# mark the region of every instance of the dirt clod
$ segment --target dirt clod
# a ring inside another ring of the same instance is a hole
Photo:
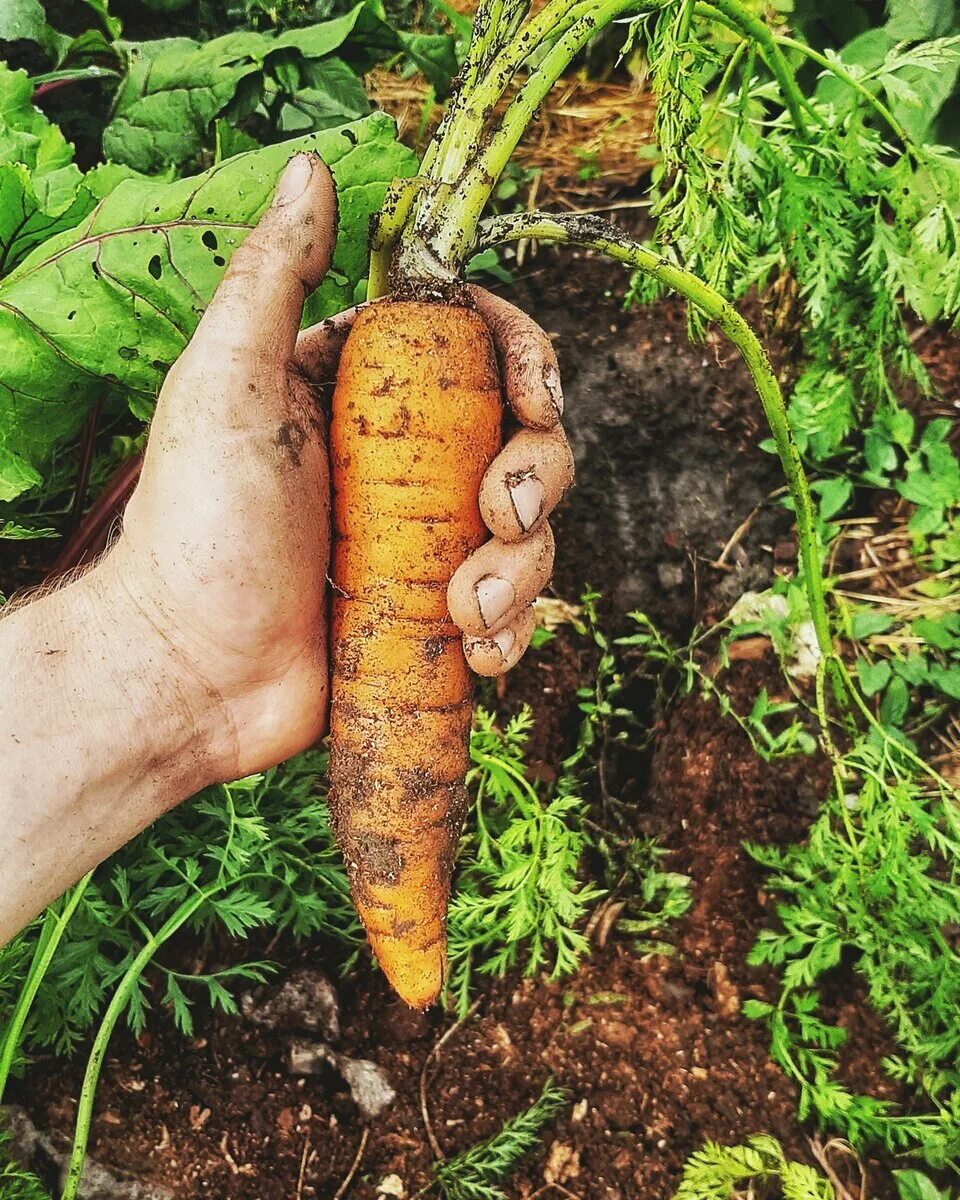
[[[338,995],[332,983],[324,973],[314,968],[300,968],[291,972],[281,984],[267,992],[257,1000],[249,992],[242,997],[241,1010],[247,1019],[267,1029],[283,1032],[312,1032],[329,1041],[336,1041],[340,1035],[340,1012]]]

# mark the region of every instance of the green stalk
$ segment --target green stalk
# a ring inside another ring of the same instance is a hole
[[[798,51],[859,93],[887,124],[901,142],[916,158],[920,152],[903,126],[885,104],[859,80],[845,71],[841,65],[833,61],[809,46],[791,37],[779,35],[774,38],[779,45]]]
[[[383,204],[372,225],[370,240],[370,257],[366,298],[370,301],[380,298],[389,291],[389,275],[392,256],[397,241],[411,213],[414,203],[424,184],[423,177],[394,179],[387,191]]]
[[[734,73],[750,44],[748,40],[744,39],[739,42],[729,60],[721,80],[712,97],[708,107],[703,114],[702,127],[708,130],[721,105]],[[749,84],[749,65],[748,63],[747,81]]]
[[[630,239],[603,220],[589,216],[530,213],[490,218],[480,226],[478,249],[527,238],[579,245],[598,251],[646,273],[670,289],[675,290],[715,321],[738,349],[753,377],[794,502],[802,573],[819,649],[830,665],[835,659],[826,601],[812,499],[802,461],[790,428],[782,393],[764,349],[748,323],[726,299],[694,275]]]
[[[820,116],[803,95],[797,83],[795,75],[767,25],[760,19],[755,17],[736,0],[711,0],[711,3],[697,3],[696,8],[697,13],[732,27],[757,43],[768,67],[779,83],[785,103],[797,132],[803,136],[809,136],[804,111],[820,122]]]
[[[69,923],[92,877],[92,870],[66,895],[62,912],[58,912],[51,906],[47,910],[30,967],[5,1033],[0,1054],[0,1103],[3,1098],[15,1055],[28,1016],[38,991]]]
[[[456,98],[455,107],[444,127],[438,134],[439,147],[431,171],[431,178],[438,183],[454,184],[459,180],[480,151],[497,105],[520,67],[548,38],[561,35],[580,17],[598,7],[602,0],[553,0],[521,30],[517,37],[501,41],[495,58],[488,58],[484,72],[462,87]],[[424,223],[432,217],[436,207],[431,195],[424,198]]]
[[[440,160],[448,143],[448,134],[461,118],[465,107],[479,79],[483,77],[493,55],[500,49],[504,2],[510,5],[508,21],[512,22],[518,14],[521,19],[527,5],[521,0],[480,0],[473,21],[473,31],[454,94],[450,98],[438,129],[428,148],[421,165],[421,174],[428,175],[433,171],[435,162]]]
[[[416,229],[428,243],[437,260],[453,273],[463,261],[476,235],[477,224],[492,190],[507,164],[525,130],[548,93],[579,50],[602,28],[624,13],[638,8],[637,0],[600,0],[580,6],[573,5],[568,13],[581,13],[550,49],[537,69],[531,73],[513,100],[496,131],[479,154],[474,150],[471,162],[453,189],[440,219],[427,236],[424,221],[417,220]]]
[[[92,1046],[82,1085],[78,1107],[74,1139],[61,1200],[76,1200],[82,1178],[91,1126],[96,1089],[111,1035],[140,977],[160,947],[183,926],[186,922],[225,883],[207,891],[201,891],[182,904],[157,933],[149,938],[128,968],[112,997]]]

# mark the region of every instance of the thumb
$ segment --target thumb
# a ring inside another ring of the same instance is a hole
[[[329,268],[337,231],[337,196],[330,171],[316,153],[299,153],[290,159],[278,181],[273,202],[235,254],[196,331],[191,349],[208,362],[235,355],[254,355],[283,366],[293,354],[306,296],[317,286]]]

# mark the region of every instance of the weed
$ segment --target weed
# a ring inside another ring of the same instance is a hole
[[[549,1078],[545,1083],[539,1097],[530,1108],[512,1118],[494,1136],[434,1168],[435,1182],[444,1200],[506,1200],[506,1195],[500,1186],[515,1172],[524,1158],[536,1147],[542,1130],[567,1104],[570,1096]]]
[[[727,1148],[711,1141],[689,1159],[684,1168],[682,1180],[674,1200],[735,1200],[739,1197],[782,1193],[786,1200],[836,1200],[833,1185],[811,1166],[787,1159],[781,1146],[774,1138],[767,1135],[756,1135],[743,1145]]]

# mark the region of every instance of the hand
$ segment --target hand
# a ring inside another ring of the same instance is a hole
[[[207,760],[213,779],[235,778],[272,765],[313,743],[325,728],[328,692],[327,598],[330,539],[327,440],[321,404],[354,315],[351,311],[299,333],[303,301],[329,268],[335,234],[335,195],[327,168],[313,155],[297,155],[285,170],[273,205],[236,254],[190,344],[167,376],[153,419],[142,475],[126,512],[122,536],[94,573],[106,590],[118,589],[132,604],[133,620],[164,644],[179,692],[198,712],[198,723],[213,732]],[[467,659],[480,674],[498,674],[518,661],[533,631],[532,603],[552,572],[553,543],[546,517],[572,480],[572,456],[559,424],[562,403],[556,355],[544,333],[515,307],[477,288],[471,297],[490,327],[500,357],[507,399],[521,427],[491,465],[483,484],[480,507],[494,537],[459,569],[448,591],[451,615],[464,631]]]

